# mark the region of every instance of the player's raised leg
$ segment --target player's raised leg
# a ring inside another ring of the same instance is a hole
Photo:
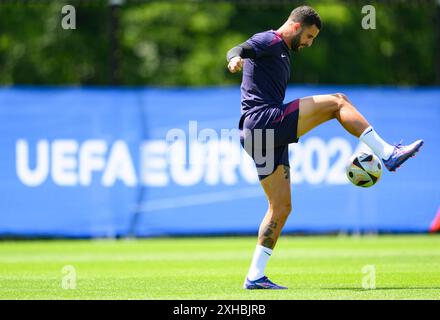
[[[393,146],[384,141],[370,125],[344,94],[338,93],[326,95],[317,95],[300,99],[299,108],[299,116],[297,132],[297,137],[301,136],[320,124],[329,120],[336,118],[348,132],[357,137],[372,149],[375,154],[381,158],[389,171],[394,171],[410,157],[415,155],[423,144],[423,140],[418,140],[411,144],[406,146],[400,144]]]
[[[291,211],[291,200],[290,177],[289,175],[290,169],[287,165],[279,165],[273,174],[260,181],[268,200],[268,210],[259,228],[258,241],[247,277],[244,284],[244,289],[288,289],[272,282],[265,276],[264,272],[268,261],[270,257],[284,225]]]

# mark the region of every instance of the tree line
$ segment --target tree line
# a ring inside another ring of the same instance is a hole
[[[262,0],[238,1],[111,1],[107,0],[85,1],[14,1],[2,0],[0,4],[0,84],[106,85],[201,86],[239,84],[241,77],[227,73],[225,56],[228,49],[244,41],[255,33],[280,27],[293,8],[303,1],[266,1]],[[314,7],[322,17],[323,27],[313,46],[293,55],[291,84],[355,84],[378,85],[429,85],[439,83],[439,50],[440,10],[436,0],[416,1],[391,0],[384,1],[310,0],[308,4]],[[65,15],[61,10],[66,4],[75,7],[75,29],[64,29],[61,22]],[[362,10],[367,3],[375,8],[375,29],[363,29],[362,20],[365,16]]]

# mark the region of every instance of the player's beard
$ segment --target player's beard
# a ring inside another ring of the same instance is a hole
[[[292,38],[291,43],[291,47],[294,52],[298,52],[299,50],[300,44],[301,46],[300,41],[302,33],[302,30],[301,30]]]

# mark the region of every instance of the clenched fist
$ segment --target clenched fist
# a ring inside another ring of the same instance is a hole
[[[229,61],[228,68],[231,73],[236,73],[234,72],[241,71],[242,69],[243,64],[244,60],[241,57],[237,56],[236,56]]]

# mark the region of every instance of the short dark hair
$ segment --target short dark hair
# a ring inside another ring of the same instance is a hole
[[[292,11],[289,17],[289,19],[299,23],[304,24],[308,26],[316,25],[317,29],[321,29],[322,24],[321,19],[319,15],[314,9],[309,6],[304,5],[296,8]]]

